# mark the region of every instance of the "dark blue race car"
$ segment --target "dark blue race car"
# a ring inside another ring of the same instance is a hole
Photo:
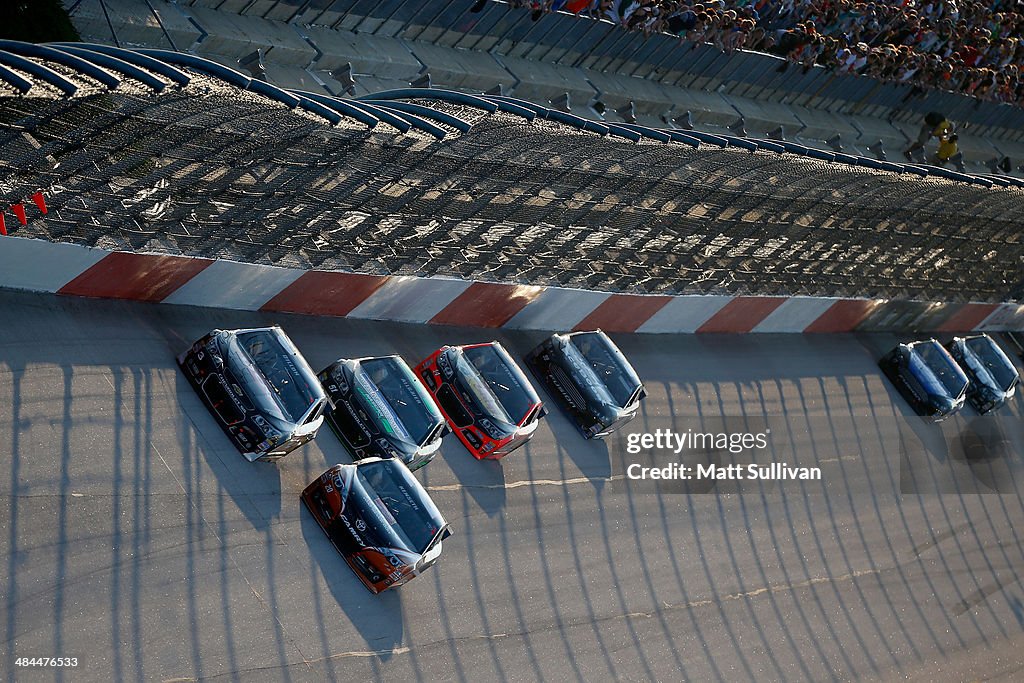
[[[979,413],[983,414],[996,410],[1013,397],[1016,387],[1020,380],[1017,370],[1001,348],[988,335],[982,334],[962,338],[956,337],[946,346],[953,357],[968,376],[970,383],[967,394],[967,400]]]
[[[918,414],[930,417],[935,421],[940,421],[956,413],[964,404],[969,382],[967,376],[949,353],[934,338],[907,344],[902,343],[879,360],[879,366]]]
[[[646,393],[636,372],[612,340],[601,330],[552,335],[526,356],[527,364],[536,376],[545,383],[553,395],[557,396],[585,438],[601,438],[619,429],[635,417]]]
[[[318,381],[305,360],[280,327],[234,330],[214,330],[197,341],[176,359],[187,379],[236,446],[248,460],[274,460],[312,440],[323,421],[322,414],[327,401]]]

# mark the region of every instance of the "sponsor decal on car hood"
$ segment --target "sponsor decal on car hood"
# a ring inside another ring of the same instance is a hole
[[[358,372],[356,376],[355,390],[360,399],[363,406],[372,411],[381,427],[388,436],[394,437],[415,447],[411,436],[393,409],[381,394],[377,387],[369,380],[363,372]]]

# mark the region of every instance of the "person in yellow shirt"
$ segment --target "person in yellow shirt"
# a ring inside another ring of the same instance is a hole
[[[953,125],[943,114],[936,112],[931,112],[926,115],[917,139],[903,153],[905,157],[908,161],[913,161],[914,154],[919,151],[923,151],[926,144],[930,138],[935,137],[939,138],[950,135],[953,130]]]
[[[939,165],[944,165],[954,156],[958,153],[958,136],[950,131],[948,134],[939,137],[939,145],[934,158],[933,162]]]

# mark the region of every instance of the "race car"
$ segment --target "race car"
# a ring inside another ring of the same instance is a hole
[[[962,408],[969,383],[966,375],[946,349],[933,338],[908,344],[901,343],[879,361],[879,366],[919,415],[930,417],[937,422],[949,417]]]
[[[339,359],[319,373],[318,377],[332,406],[326,413],[326,421],[352,453],[355,460],[370,457],[399,458],[413,471],[430,462],[439,450],[441,439],[447,430],[445,421],[432,400],[407,364],[398,355],[353,359]]]
[[[1020,380],[1017,370],[1003,351],[988,335],[982,334],[962,338],[956,337],[945,346],[971,382],[967,392],[967,400],[981,415],[997,409],[1013,397],[1016,387]]]
[[[619,429],[637,415],[640,401],[647,395],[636,372],[612,340],[601,330],[552,335],[526,356],[527,365],[540,380],[558,397],[585,438],[601,438]]]
[[[273,461],[313,439],[322,422],[327,399],[311,368],[280,327],[234,330],[214,330],[194,343],[192,347],[177,357],[178,364],[191,384],[235,445],[249,461]]]
[[[351,465],[334,465],[311,483],[302,493],[303,502],[362,583],[375,594],[404,584],[437,562],[442,550],[442,541],[451,535],[450,529],[424,488],[399,459],[367,458]]]
[[[534,388],[516,363],[500,343],[496,342],[459,346],[444,346],[414,368],[456,435],[476,459],[499,459],[525,444],[536,431],[539,421],[547,412]]]

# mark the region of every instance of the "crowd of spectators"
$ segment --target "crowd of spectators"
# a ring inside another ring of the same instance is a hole
[[[808,69],[816,64],[844,73],[864,74],[883,81],[910,84],[918,91],[941,89],[965,94],[984,100],[1024,104],[1024,0],[907,0],[865,2],[850,0],[599,0],[510,0],[511,5],[529,8],[535,20],[548,11],[563,11],[610,21],[628,30],[669,33],[693,44],[709,43],[727,52],[743,49],[772,53],[788,60],[779,70],[792,66]],[[482,9],[485,0],[479,0],[473,10]]]

